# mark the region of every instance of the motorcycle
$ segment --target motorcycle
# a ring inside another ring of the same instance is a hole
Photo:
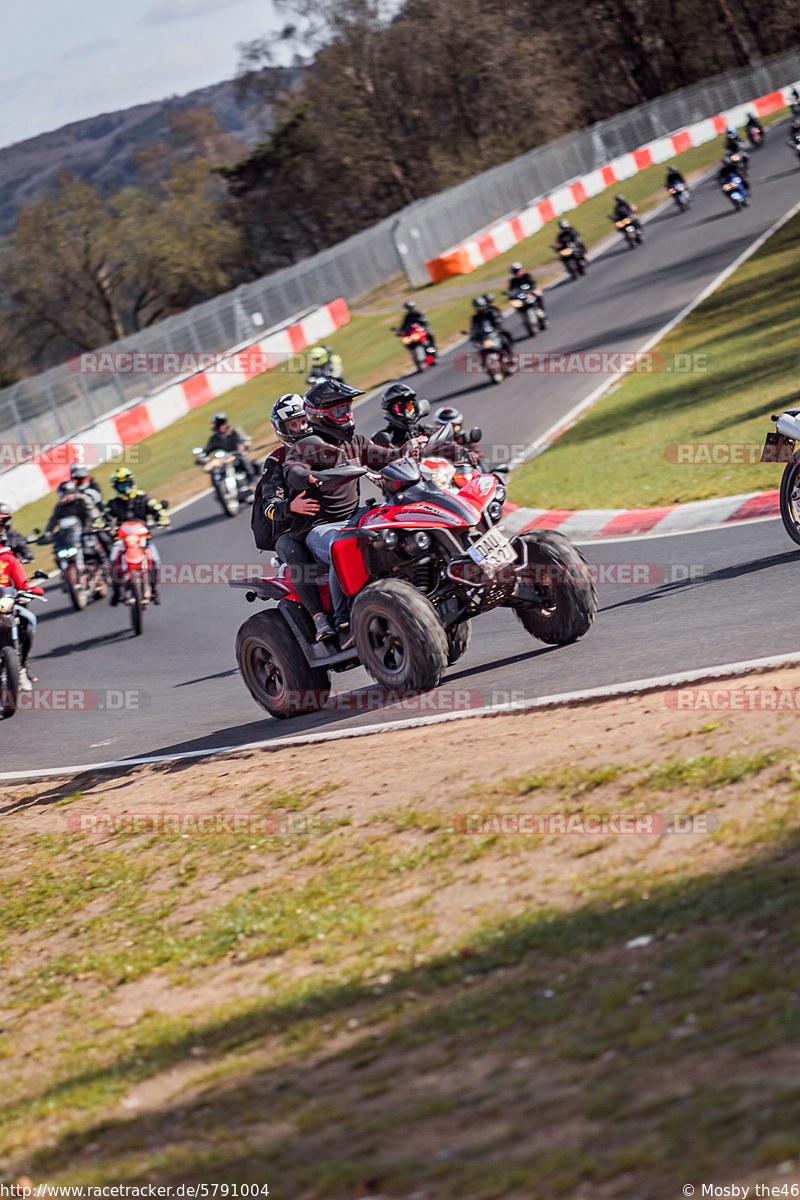
[[[680,211],[687,211],[690,206],[691,200],[691,194],[688,186],[684,183],[676,183],[667,189],[673,197],[677,206]]]
[[[20,624],[22,619],[18,608],[27,606],[33,599],[47,602],[45,597],[36,595],[26,589],[2,588],[0,592],[0,710],[5,719],[14,716],[18,706],[19,682],[21,666],[20,641]],[[47,579],[47,573],[38,569],[33,575],[32,579]]]
[[[781,480],[779,498],[781,518],[785,529],[791,539],[800,546],[800,455],[795,455],[795,447],[800,438],[800,408],[791,408],[780,414],[773,414],[770,419],[775,423],[776,429],[767,433],[761,458],[761,462],[786,463]]]
[[[505,377],[513,373],[514,365],[511,336],[503,328],[497,329],[488,317],[481,320],[478,331],[469,335],[473,345],[481,356],[481,366],[494,384],[500,384]]]
[[[119,588],[121,600],[129,607],[133,632],[137,637],[142,634],[144,612],[152,597],[153,559],[149,544],[151,537],[150,529],[143,521],[132,519],[120,523],[114,538],[124,543],[122,551],[114,563],[112,579]]]
[[[392,331],[397,333],[404,345],[407,346],[418,372],[422,372],[426,367],[436,364],[438,352],[431,342],[429,331],[422,325],[414,322],[406,332],[400,332],[396,327],[392,327]]]
[[[63,591],[69,594],[73,608],[77,611],[85,610],[89,599],[105,597],[108,589],[108,561],[96,532],[88,529],[84,530],[78,516],[70,515],[61,518],[53,531],[53,546],[55,562],[61,573]],[[34,542],[39,543],[42,537],[40,529],[34,529]]]
[[[800,132],[791,138],[787,143],[794,152],[800,161]]]
[[[632,215],[628,215],[618,220],[612,216],[609,219],[613,221],[617,229],[622,233],[629,248],[634,248],[638,245],[642,244],[643,238],[643,234],[639,221]]]
[[[228,586],[245,588],[247,601],[273,601],[277,607],[260,611],[242,623],[236,638],[236,657],[243,680],[255,702],[278,719],[323,708],[330,693],[330,673],[362,666],[383,687],[393,692],[421,692],[438,686],[447,668],[463,655],[470,641],[472,619],[498,606],[511,607],[527,634],[551,645],[568,645],[589,631],[596,614],[596,592],[581,552],[556,531],[532,530],[507,538],[499,528],[507,487],[498,473],[477,471],[455,494],[423,476],[419,465],[407,457],[388,463],[379,473],[384,499],[358,511],[333,543],[332,558],[342,587],[351,599],[350,621],[355,647],[341,650],[315,641],[312,620],[295,593],[287,568],[281,566],[277,578],[230,582]],[[367,467],[350,464],[314,472],[317,477],[331,481],[368,475]],[[428,456],[453,437],[452,426],[444,426],[428,440]],[[323,606],[330,607],[326,577],[317,580]]]
[[[763,144],[765,135],[763,129],[759,126],[748,126],[746,130],[748,141],[751,147],[758,150]]]
[[[235,517],[242,503],[252,502],[255,487],[249,482],[245,471],[236,465],[237,453],[219,449],[207,454],[200,448],[194,448],[195,460],[209,474],[218,500],[227,517]]]
[[[503,293],[509,298],[511,306],[520,311],[528,336],[535,336],[537,323],[539,331],[544,331],[547,327],[547,319],[541,298],[529,284],[521,284],[515,292],[507,291]]]
[[[572,279],[576,279],[585,274],[587,263],[585,254],[576,243],[571,241],[565,245],[554,244],[552,248],[557,251],[565,268]]]
[[[748,190],[740,175],[732,175],[726,182],[722,184],[722,189],[730,199],[736,211],[748,206]]]

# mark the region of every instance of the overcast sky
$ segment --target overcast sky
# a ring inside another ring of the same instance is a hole
[[[237,45],[270,32],[282,25],[269,0],[0,0],[0,148],[78,120],[183,93],[233,77],[238,61]]]

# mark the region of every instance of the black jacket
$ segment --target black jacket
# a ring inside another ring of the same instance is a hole
[[[536,280],[527,272],[523,272],[511,276],[509,280],[507,291],[512,295],[519,290],[521,286],[526,285],[533,289],[536,289]]]
[[[230,453],[241,453],[240,447],[249,440],[243,430],[231,427],[226,433],[214,430],[204,449],[205,455],[217,450],[224,450]]]
[[[136,490],[128,497],[116,496],[107,502],[105,509],[116,527],[127,520],[138,520],[148,524],[169,525],[164,506],[157,500],[140,490]]]
[[[668,189],[679,183],[685,184],[685,180],[682,174],[676,170],[672,170],[667,172],[667,180],[666,185]]]
[[[401,325],[398,330],[398,335],[406,335],[414,324],[419,324],[428,329],[428,322],[426,317],[420,310],[416,308],[410,311],[406,311]]]
[[[483,453],[476,444],[466,442],[463,431],[455,436],[454,441],[437,446],[431,451],[431,457],[439,457],[455,463],[461,463],[467,460],[471,465],[480,466],[483,462]],[[404,446],[411,438],[423,433],[431,434],[436,431],[434,427],[418,425],[408,430],[402,430],[390,425],[376,432],[372,439],[375,444],[381,445]],[[426,457],[426,451],[423,447],[422,457]]]
[[[33,561],[34,556],[29,547],[27,540],[20,532],[9,525],[6,529],[8,541],[8,547],[19,560],[24,563],[29,563]]]
[[[261,549],[274,549],[278,539],[287,532],[297,533],[303,529],[300,522],[309,520],[291,511],[285,475],[285,462],[288,446],[280,445],[265,459],[262,474],[256,486],[251,517],[251,526],[257,546]],[[293,526],[297,519],[297,530]]]
[[[91,526],[93,521],[100,516],[100,512],[92,497],[76,492],[68,499],[60,500],[56,505],[45,529],[45,533],[51,533],[63,518],[70,516],[76,516],[80,519],[82,527],[85,530]]]
[[[293,495],[304,491],[320,501],[320,510],[312,517],[301,518],[306,524],[306,530],[320,524],[347,521],[358,508],[360,492],[358,478],[321,482],[316,485],[309,485],[308,477],[315,470],[350,464],[359,464],[378,469],[404,455],[403,446],[378,445],[360,434],[354,434],[349,442],[340,442],[315,434],[301,440],[288,448],[285,471],[286,482]],[[297,525],[293,522],[291,532],[296,535]]]

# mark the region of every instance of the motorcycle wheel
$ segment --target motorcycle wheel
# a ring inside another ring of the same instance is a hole
[[[412,352],[417,371],[423,372],[427,364],[428,354],[422,343],[417,342],[412,345]]]
[[[790,538],[800,546],[800,457],[787,463],[782,476],[780,487],[780,512],[784,527]]]
[[[384,579],[367,585],[354,599],[351,611],[351,625],[361,663],[378,683],[389,690],[410,691],[425,691],[438,686],[447,666],[449,649],[447,636],[431,603],[406,580]]]
[[[547,318],[543,310],[539,310],[540,314],[538,317],[538,323],[539,331],[545,331],[547,328]]]
[[[496,351],[486,355],[484,361],[484,367],[490,380],[494,384],[498,384],[502,382],[504,378],[504,374],[501,368],[500,357]]]
[[[529,309],[523,309],[522,314],[524,323],[528,336],[531,337],[535,336],[536,328]]]
[[[17,710],[17,701],[19,685],[20,662],[16,651],[13,646],[4,646],[0,651],[0,701],[2,708],[2,717],[7,718],[12,717]]]
[[[142,632],[144,604],[142,579],[138,572],[133,575],[129,583],[130,607],[132,628],[135,636],[140,636]]]
[[[448,645],[448,654],[447,663],[450,667],[464,655],[471,641],[472,625],[469,619],[447,629],[446,634]]]
[[[584,259],[580,259],[577,265],[577,270],[579,275],[581,276],[585,275],[586,271],[586,263]]]
[[[281,719],[321,709],[330,695],[330,676],[326,670],[308,665],[283,615],[275,609],[258,612],[246,620],[238,630],[236,638],[236,657],[242,679],[255,702],[273,716]]]
[[[73,608],[77,611],[83,611],[86,607],[88,596],[88,591],[80,577],[76,563],[72,563],[64,570],[64,579],[69,593]]]
[[[234,496],[230,495],[222,482],[215,483],[215,490],[221,506],[226,515],[231,518],[237,515],[240,506],[238,496]]]
[[[524,543],[528,552],[528,563],[535,569],[541,569],[545,576],[543,581],[519,583],[516,598],[524,602],[524,607],[515,607],[515,614],[528,633],[547,644],[562,645],[576,641],[586,633],[595,619],[597,608],[596,590],[589,576],[586,558],[566,537],[552,530],[536,530],[521,534],[512,539],[512,543]],[[556,578],[550,582],[546,577],[550,570]]]

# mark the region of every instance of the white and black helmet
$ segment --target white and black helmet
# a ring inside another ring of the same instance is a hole
[[[308,424],[301,432],[293,433],[288,428],[288,422],[300,418],[306,418],[303,397],[297,393],[288,393],[281,396],[273,406],[270,417],[274,430],[282,442],[291,444],[303,437],[311,430]]]

